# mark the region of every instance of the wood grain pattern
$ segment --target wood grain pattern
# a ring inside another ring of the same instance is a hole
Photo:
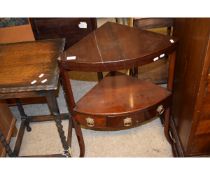
[[[74,44],[80,40],[97,27],[96,20],[95,18],[30,18],[30,20],[35,38],[37,40],[47,39],[64,38],[66,39],[65,48],[63,49],[67,49]],[[80,22],[84,22],[87,24],[87,28],[81,28],[78,26]]]
[[[162,84],[167,83],[168,77],[168,59],[162,59],[162,60],[145,65],[135,69],[138,70],[135,74],[139,78],[143,80],[148,80],[157,84]],[[175,19],[171,18],[134,18],[133,23],[134,27],[141,29],[148,30],[160,33],[166,35],[170,36],[172,35],[173,21]],[[158,27],[158,31],[157,29]]]
[[[168,98],[172,94],[164,88],[157,86],[152,83],[140,80],[126,75],[116,76],[106,77],[98,84],[92,89],[80,100],[76,104],[75,111],[79,113],[90,115],[111,115],[109,116],[125,115],[131,113],[135,113],[139,111],[146,110],[150,107]]]
[[[157,110],[158,106],[162,105],[165,110],[169,107],[170,101],[171,93],[164,88],[157,86],[152,83],[144,81],[125,75],[116,75],[114,76],[107,76],[76,103],[74,110],[77,113],[75,117],[78,122],[83,126],[90,129],[97,130],[112,130],[127,129],[138,126],[144,122],[149,120],[155,117],[159,116]],[[94,127],[89,126],[87,121],[88,117],[94,120]],[[132,124],[126,125],[125,123],[126,118],[130,118]]]
[[[106,23],[95,31],[89,34],[84,38],[74,45],[65,51],[62,57],[63,66],[67,69],[75,70],[92,71],[108,71],[113,70],[126,69],[132,67],[132,65],[142,65],[147,64],[153,62],[153,59],[158,56],[169,53],[174,50],[177,44],[177,39],[173,38],[174,42],[173,45],[170,41],[171,37],[162,35],[155,33],[147,31],[137,29],[114,23],[109,22]],[[76,56],[76,60],[65,60],[70,56]]]
[[[134,27],[140,28],[143,29],[160,28],[163,27],[172,27],[173,25],[173,18],[134,18],[133,23],[134,23]]]
[[[64,44],[64,39],[58,39],[56,40],[50,40],[31,42],[27,42],[11,44],[4,44],[0,45],[0,93],[22,92],[26,91],[51,90],[57,89],[58,77],[59,76],[58,72],[57,59],[63,50]],[[38,82],[32,84],[30,83],[35,80]],[[38,77],[43,73],[43,77]],[[47,80],[46,82],[42,83],[43,80]]]
[[[209,139],[210,134],[208,133],[209,121],[208,123],[209,115],[204,113],[207,107],[210,102],[207,98],[208,93],[208,77],[210,62],[210,48],[209,44],[210,28],[210,19],[208,18],[203,19],[199,18],[191,18],[187,19],[186,18],[182,19],[176,19],[174,26],[174,35],[180,39],[180,44],[177,51],[177,55],[175,71],[174,89],[173,102],[172,115],[173,115],[176,132],[178,136],[181,146],[177,149],[182,149],[185,156],[192,156],[205,155],[210,154]]]
[[[63,128],[61,121],[61,117],[56,99],[56,95],[58,88],[59,71],[58,70],[57,59],[63,50],[65,41],[64,39],[57,39],[53,40],[50,40],[9,44],[1,45],[0,48],[0,64],[1,68],[0,75],[0,94],[0,99],[17,98],[42,97],[46,97],[50,113],[54,116],[54,121],[55,121],[59,136],[66,156],[71,156],[68,150],[69,148]],[[10,156],[18,156],[22,140],[24,134],[25,128],[29,127],[28,124],[31,120],[25,114],[19,103],[19,109],[23,116],[17,139],[15,145],[14,152],[10,151],[9,145],[5,145],[5,137],[2,137],[2,141],[7,149]],[[34,79],[37,80],[35,83],[31,83]],[[38,120],[44,121],[41,116]],[[79,142],[82,143],[82,138]],[[77,132],[77,136],[79,135]]]
[[[178,41],[177,39],[173,37],[174,44],[170,42],[171,37],[166,36],[117,24],[108,22],[96,30],[68,49],[63,53],[62,58],[59,62],[64,88],[70,111],[72,115],[77,121],[79,123],[90,129],[103,130],[116,130],[129,128],[137,126],[141,123],[156,116],[157,112],[157,107],[162,104],[166,111],[170,104],[170,97],[172,88],[175,59],[175,51]],[[129,68],[139,65],[143,65],[152,62],[154,58],[167,53],[169,54],[170,60],[169,79],[168,90],[148,82],[127,76],[112,72],[100,82],[75,104],[71,86],[68,75],[68,71],[111,71]],[[168,135],[169,125],[169,115],[164,115],[166,120],[165,125],[165,133],[169,141],[169,133]],[[70,56],[76,56],[76,59],[68,60]],[[129,118],[129,122],[127,122],[126,118]]]

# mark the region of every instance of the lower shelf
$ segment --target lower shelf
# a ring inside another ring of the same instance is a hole
[[[90,129],[97,130],[117,130],[126,129],[138,126],[142,123],[163,113],[165,109],[169,107],[171,94],[167,89],[161,87],[154,84],[150,82],[140,80],[129,76],[123,75],[115,75],[117,76],[106,77],[100,82],[83,97],[78,101],[74,110],[76,114],[75,119],[83,126]]]

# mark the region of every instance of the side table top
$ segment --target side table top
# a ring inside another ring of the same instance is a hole
[[[64,39],[53,39],[51,40],[47,40],[27,42],[18,43],[10,44],[0,44],[0,93],[23,92],[27,91],[50,90],[57,89],[59,73],[59,70],[57,64],[57,59],[63,51],[64,47],[65,41]]]
[[[62,54],[62,58],[61,62],[63,66],[67,69],[75,70],[94,71],[105,71],[129,68],[134,65],[141,65],[146,64],[152,62],[155,57],[159,57],[164,54],[168,53],[174,50],[177,44],[177,39],[172,37],[159,34],[152,32],[130,27],[127,26],[109,22],[107,22],[99,28],[94,31],[88,35],[68,49]]]

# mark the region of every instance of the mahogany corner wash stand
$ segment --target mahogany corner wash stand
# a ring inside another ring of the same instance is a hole
[[[79,124],[86,128],[97,130],[115,130],[126,129],[138,126],[143,122],[155,117],[156,116],[164,116],[164,132],[167,139],[170,143],[174,140],[170,138],[169,129],[169,121],[170,115],[169,111],[172,91],[175,60],[175,49],[177,45],[177,39],[175,38],[118,24],[108,22],[85,37],[77,43],[68,49],[62,54],[60,62],[60,69],[67,101],[72,118]],[[147,81],[143,81],[133,77],[122,74],[116,73],[116,70],[127,69],[156,61],[168,55],[169,61],[169,75],[167,89],[156,85]],[[68,75],[68,71],[91,71],[100,72],[111,71],[111,73],[102,80],[92,89],[76,103],[75,103],[71,86]]]
[[[55,120],[57,128],[64,151],[64,154],[44,155],[42,156],[71,156],[68,136],[66,141],[66,139],[61,121],[62,117],[60,113],[56,99],[57,91],[58,93],[59,70],[57,62],[57,59],[63,51],[64,47],[65,41],[64,39],[56,39],[52,40],[47,40],[31,42],[27,42],[11,44],[4,44],[0,45],[0,99],[21,98],[46,97],[49,108],[51,115],[49,116],[35,116],[31,117],[26,115],[22,106],[19,100],[17,100],[18,108],[20,112],[22,122],[18,133],[17,140],[15,146],[14,151],[11,150],[9,143],[7,143],[6,139],[0,129],[0,139],[1,143],[5,148],[9,156],[18,156],[22,140],[24,134],[25,128],[29,131],[31,130],[29,123],[32,122],[40,122],[44,121]],[[74,121],[74,127],[76,132],[78,138],[81,129],[77,127]],[[69,119],[71,124],[72,121],[68,114],[63,116],[63,117]]]

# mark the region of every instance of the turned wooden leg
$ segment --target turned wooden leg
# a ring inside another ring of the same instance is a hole
[[[53,92],[48,94],[47,95],[46,97],[49,108],[49,109],[51,113],[54,117],[54,118],[56,125],[60,138],[64,151],[64,155],[67,157],[71,157],[71,153],[70,148],[67,142],[66,137],[64,132],[62,123],[61,118],[61,117],[58,106],[56,98]]]
[[[76,134],[78,141],[80,149],[80,157],[84,157],[85,153],[85,145],[84,141],[83,136],[80,125],[78,124],[77,123],[74,118],[75,117],[72,117],[73,125],[75,129]]]

